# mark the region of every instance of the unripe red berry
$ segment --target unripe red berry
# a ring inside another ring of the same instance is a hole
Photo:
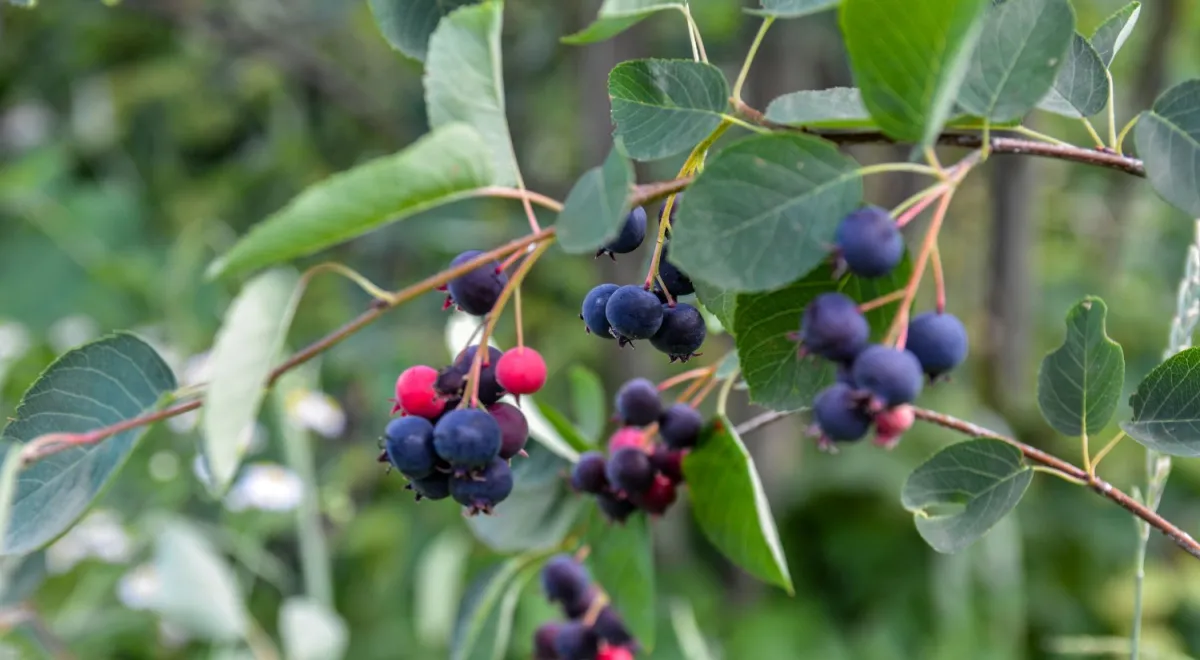
[[[596,660],[635,660],[631,651],[623,647],[608,646],[600,650],[596,656]]]
[[[496,377],[499,384],[507,391],[515,395],[532,394],[540,390],[546,380],[546,365],[543,359],[536,350],[526,347],[516,347],[505,352],[499,360],[496,366]]]
[[[608,445],[608,450],[610,455],[625,447],[642,447],[645,442],[645,434],[643,430],[633,427],[624,427],[617,430],[610,438]]]
[[[876,431],[875,444],[887,448],[893,447],[904,433],[911,427],[915,420],[915,416],[912,406],[906,404],[883,410],[876,414],[874,418]]]
[[[434,388],[438,375],[438,371],[426,365],[417,365],[407,369],[399,375],[395,387],[396,407],[411,415],[434,419],[441,415],[445,407],[445,400],[440,397]]]

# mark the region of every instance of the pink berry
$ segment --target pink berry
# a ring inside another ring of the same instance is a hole
[[[546,381],[547,373],[546,364],[538,352],[528,347],[516,347],[505,352],[501,357],[496,366],[496,377],[499,384],[507,391],[515,395],[532,394],[540,390]]]
[[[874,420],[876,429],[875,444],[887,448],[893,447],[904,433],[913,425],[915,418],[912,406],[905,404],[884,410],[875,415]]]
[[[598,660],[632,660],[635,658],[630,651],[624,647],[614,646],[609,646],[600,650],[595,658]]]
[[[625,447],[635,447],[642,448],[645,442],[645,434],[641,429],[633,427],[623,427],[615,432],[610,438],[608,448],[610,455]]]
[[[445,402],[433,388],[438,376],[438,371],[426,365],[418,365],[409,368],[402,372],[396,381],[395,394],[397,407],[409,414],[426,418],[431,420],[436,418],[444,411]]]

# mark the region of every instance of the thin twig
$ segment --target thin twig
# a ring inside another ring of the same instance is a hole
[[[776,411],[772,410],[758,415],[740,424],[735,428],[735,432],[740,436],[750,433],[777,421],[786,418],[803,410],[791,411]]]

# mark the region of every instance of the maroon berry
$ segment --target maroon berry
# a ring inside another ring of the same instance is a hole
[[[635,503],[648,513],[656,515],[662,515],[676,499],[676,487],[670,478],[662,474],[656,474],[651,486],[644,492],[632,498]]]
[[[675,483],[680,483],[684,481],[682,462],[687,450],[673,450],[661,445],[656,447],[654,452],[651,456],[651,463],[657,471]]]
[[[529,433],[528,422],[519,408],[504,402],[498,402],[487,407],[488,411],[496,421],[501,431],[501,445],[498,456],[502,459],[507,460],[519,454],[525,447]]]

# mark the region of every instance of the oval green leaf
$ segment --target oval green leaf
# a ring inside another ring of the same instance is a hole
[[[776,98],[768,105],[765,115],[769,121],[790,126],[805,126],[817,128],[855,128],[874,127],[875,123],[863,103],[860,89],[851,87],[839,87],[821,90],[810,90],[794,92]]]
[[[393,48],[414,59],[424,61],[430,36],[434,31],[442,17],[461,6],[477,4],[480,0],[369,0],[369,6],[376,24],[385,39]]]
[[[61,433],[83,433],[124,422],[153,411],[176,386],[174,374],[153,348],[132,334],[118,333],[69,351],[53,362],[26,392],[12,419],[0,435],[0,448],[5,456],[12,447],[25,444],[43,435]],[[98,443],[73,447],[40,460],[19,473],[2,554],[25,554],[48,544],[76,522],[132,451],[147,427],[142,426],[118,433]]]
[[[1108,337],[1105,330],[1106,306],[1102,299],[1089,297],[1072,307],[1066,318],[1067,331],[1063,345],[1043,358],[1038,378],[1038,403],[1044,417],[1055,430],[1067,436],[1080,436],[1084,433],[1093,434],[1102,430],[1116,411],[1124,381],[1125,368],[1122,347]]]
[[[862,201],[862,182],[855,162],[826,141],[808,135],[755,135],[732,144],[716,154],[689,189],[671,243],[671,260],[695,280],[701,280],[728,290],[743,292],[772,290],[800,278],[827,258],[839,220]]]
[[[1200,456],[1200,357],[1200,348],[1189,348],[1169,358],[1149,373],[1137,387],[1130,399],[1132,419],[1121,425],[1128,435],[1151,449],[1174,456],[1193,457]]]
[[[726,290],[703,281],[693,281],[697,297],[707,310],[716,316],[726,331],[733,335],[737,300],[737,294],[732,291]]]
[[[1134,29],[1140,15],[1141,2],[1131,2],[1114,13],[1099,26],[1091,37],[1090,42],[1099,55],[1102,62],[1106,67],[1111,66],[1112,61]]]
[[[1024,461],[1019,449],[1002,441],[991,439],[973,439],[944,448],[920,466],[910,475],[903,488],[902,505],[913,513],[917,529],[924,540],[938,552],[953,553],[962,550],[981,537],[1017,505],[1032,479],[1033,471]]]
[[[517,556],[484,571],[468,586],[459,607],[450,644],[450,660],[501,660],[507,650],[517,603],[522,589],[537,574],[548,555],[540,553]]]
[[[1195,112],[1200,105],[1200,80],[1190,80],[1171,88],[1158,97],[1151,109],[1142,113],[1135,128],[1135,136],[1138,153],[1144,160],[1147,176],[1151,184],[1161,197],[1192,217],[1200,217],[1200,113]]]
[[[451,125],[437,129],[398,153],[376,159],[337,174],[304,190],[286,206],[257,225],[209,268],[210,277],[239,274],[313,253],[341,243],[384,225],[441,205],[468,197],[477,189],[491,184],[493,176],[488,159],[478,157],[488,148],[476,131],[466,125]]]
[[[614,146],[601,166],[590,169],[574,184],[556,221],[558,244],[567,254],[580,254],[594,251],[618,235],[630,210],[629,195],[634,179],[632,164]]]
[[[797,18],[832,9],[838,6],[841,0],[761,0],[762,9],[747,10],[752,14],[774,16],[778,18]]]
[[[683,10],[686,3],[678,0],[605,0],[600,9],[596,20],[583,30],[562,38],[562,42],[574,45],[581,45],[603,41],[617,35],[655,13],[664,10]]]
[[[982,35],[971,59],[971,64],[958,95],[958,104],[968,112],[996,121],[1006,121],[1020,118],[1036,106],[1053,85],[1058,68],[1062,65],[1074,33],[1074,12],[1068,0],[1009,0],[989,8]]]
[[[1075,33],[1050,90],[1037,106],[1040,109],[1073,118],[1089,117],[1103,110],[1107,104],[1109,85],[1106,67],[1095,49],[1084,37]]]
[[[894,139],[926,145],[932,144],[949,116],[983,24],[987,0],[923,0],[917,8],[910,0],[846,0],[842,3],[840,21],[855,80],[862,92],[864,104],[883,131]]]
[[[291,269],[274,269],[258,275],[246,284],[227,310],[209,358],[212,374],[206,393],[202,420],[204,453],[211,477],[210,490],[216,496],[224,493],[240,465],[245,446],[240,438],[255,422],[266,393],[264,384],[282,350],[298,299],[299,276]]]
[[[783,588],[790,594],[794,592],[788,566],[771,511],[753,461],[729,420],[722,415],[713,420],[705,429],[696,448],[685,457],[683,467],[694,516],[698,525],[712,544],[733,563],[757,578]]]
[[[720,69],[706,63],[683,60],[644,59],[621,62],[609,74],[608,87],[616,133],[626,153],[635,160],[654,160],[689,150],[711,133],[722,122],[722,116],[728,107],[730,91],[728,83]]]
[[[509,497],[497,505],[493,514],[475,516],[468,519],[468,526],[479,540],[496,552],[507,553],[530,550],[544,550],[557,547],[569,531],[585,501],[573,493],[567,480],[571,467],[570,463],[538,443],[526,446],[529,457],[517,457],[512,460],[514,487]]]
[[[647,653],[653,651],[656,629],[656,589],[651,530],[647,516],[639,513],[632,516],[623,524],[610,523],[599,510],[589,502],[592,512],[588,520],[588,533],[585,541],[591,549],[585,562],[595,581],[603,587],[614,606]]]
[[[210,542],[192,525],[182,520],[170,519],[163,522],[155,537],[154,568],[160,581],[160,587],[151,607],[165,619],[181,627],[197,637],[216,642],[233,642],[244,637],[247,627],[247,615],[234,572]]]
[[[569,454],[554,447],[556,453],[572,462],[577,461],[579,453],[594,448],[594,440],[584,436],[563,413],[547,404],[536,402],[535,409],[554,433],[556,438],[568,447],[565,448],[573,453]],[[531,423],[531,434],[536,436]]]

